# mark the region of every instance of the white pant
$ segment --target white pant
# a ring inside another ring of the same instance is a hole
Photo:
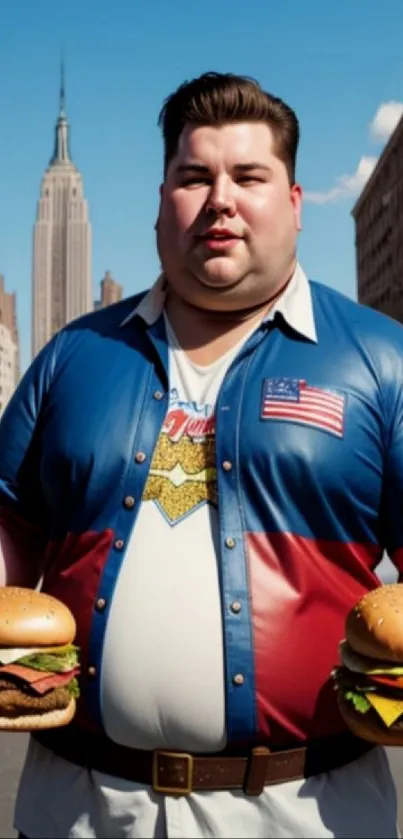
[[[56,756],[35,741],[31,740],[17,798],[15,821],[16,829],[30,838],[58,839],[62,837],[77,837],[88,839],[95,837],[115,837],[187,839],[202,837],[293,837],[343,837],[387,839],[398,837],[396,792],[385,752],[378,747],[345,767],[311,778],[267,787],[259,797],[247,797],[241,792],[226,791],[194,793],[187,797],[170,797],[156,794],[149,788],[94,771],[89,772]]]

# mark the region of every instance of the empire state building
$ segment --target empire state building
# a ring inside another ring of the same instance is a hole
[[[55,130],[55,139],[53,155],[42,179],[40,198],[37,207],[37,219],[34,227],[33,250],[32,327],[32,356],[35,357],[40,350],[56,332],[73,319],[93,309],[91,250],[91,228],[88,218],[88,206],[83,194],[83,186],[81,174],[71,160],[69,145],[69,128],[65,112],[64,74],[62,69],[60,92],[60,108]]]

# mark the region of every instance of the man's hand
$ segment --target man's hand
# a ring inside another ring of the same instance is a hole
[[[12,585],[35,588],[41,578],[44,562],[46,544],[42,536],[23,520],[7,511],[6,515],[0,515],[0,586]]]

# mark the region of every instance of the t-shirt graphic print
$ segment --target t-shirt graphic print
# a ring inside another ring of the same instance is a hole
[[[215,459],[215,420],[214,409],[212,405],[180,400],[177,388],[171,388],[168,411],[158,439],[142,501],[153,500],[171,525],[175,525],[206,502],[217,507],[217,485]]]

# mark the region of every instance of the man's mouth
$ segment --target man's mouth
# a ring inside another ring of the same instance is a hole
[[[211,250],[224,250],[235,246],[242,238],[242,237],[227,229],[216,229],[212,228],[198,238]]]

